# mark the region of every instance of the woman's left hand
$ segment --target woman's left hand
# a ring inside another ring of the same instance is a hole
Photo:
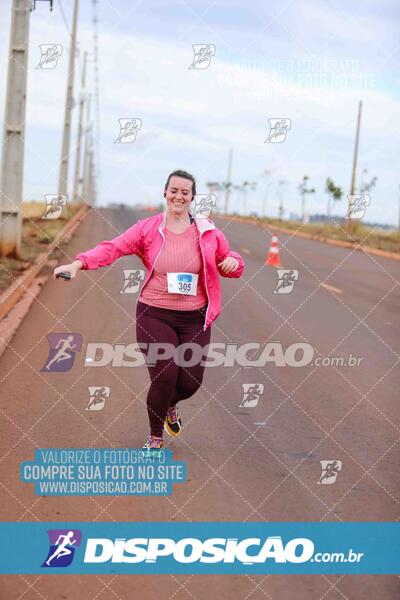
[[[235,271],[239,266],[239,262],[237,259],[228,256],[228,257],[218,264],[218,266],[221,270],[223,273],[228,274]]]

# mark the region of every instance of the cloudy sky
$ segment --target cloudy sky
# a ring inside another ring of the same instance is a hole
[[[162,200],[163,184],[169,172],[180,167],[196,175],[198,193],[207,193],[206,182],[226,180],[229,148],[233,149],[232,183],[257,182],[257,189],[248,194],[247,211],[260,210],[266,197],[267,215],[277,216],[279,186],[287,215],[300,212],[300,199],[297,187],[305,174],[316,191],[307,200],[309,213],[326,212],[325,180],[328,176],[349,193],[358,103],[362,99],[363,107],[357,183],[377,176],[366,220],[396,224],[398,219],[400,182],[398,140],[400,117],[399,84],[399,4],[388,0],[347,2],[343,0],[298,1],[228,0],[204,1],[100,0],[98,4],[100,100],[99,206],[112,202],[156,204]],[[54,1],[53,13],[42,0],[31,14],[30,25],[24,185],[24,200],[43,199],[44,194],[57,192],[68,61],[69,31],[72,21],[72,0]],[[76,75],[75,96],[78,100],[83,50],[90,51],[88,80],[93,90],[93,41],[92,2],[81,2],[78,29],[80,59]],[[0,121],[3,130],[5,92],[12,0],[0,0]],[[40,57],[39,44],[62,44],[63,52],[55,69],[37,69]],[[142,125],[134,143],[115,143],[119,132],[119,118],[141,118]],[[284,143],[265,143],[269,133],[268,119],[289,118],[292,124]],[[207,69],[190,69],[194,54],[192,44],[213,44],[216,50]],[[231,197],[231,210],[243,211],[243,202],[236,192]],[[72,141],[76,143],[77,107],[73,112]],[[346,215],[346,200],[335,206],[335,214]],[[74,152],[70,164],[69,189],[71,193]],[[263,174],[266,169],[271,172],[269,188]]]

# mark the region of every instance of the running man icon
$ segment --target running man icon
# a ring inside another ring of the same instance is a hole
[[[77,539],[71,539],[75,533],[73,531],[69,531],[68,534],[59,536],[56,542],[57,547],[56,551],[52,554],[46,562],[47,565],[50,565],[50,562],[55,558],[59,558],[63,556],[68,555],[72,553],[71,549],[67,548],[67,544],[72,546],[76,543]],[[60,539],[62,541],[60,544]]]
[[[48,530],[48,534],[50,541],[50,546],[47,557],[41,566],[44,567],[68,567],[72,562],[76,548],[80,546],[82,538],[82,534],[80,530]]]
[[[53,363],[58,363],[64,360],[71,359],[71,355],[67,350],[75,350],[76,348],[75,344],[72,344],[74,337],[73,335],[69,335],[66,339],[60,339],[55,347],[58,351],[48,363],[46,366],[46,368],[48,371]]]
[[[49,345],[49,352],[44,363],[44,365],[40,370],[45,373],[56,372],[65,372],[70,370],[74,364],[76,354],[82,349],[82,336],[80,333],[68,332],[64,332],[60,333],[49,333],[46,335]]]

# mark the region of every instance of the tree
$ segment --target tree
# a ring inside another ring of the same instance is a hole
[[[216,191],[220,191],[223,189],[220,183],[218,182],[207,182],[206,185],[208,189],[210,194]]]
[[[328,195],[327,210],[327,216],[330,220],[331,212],[331,199],[333,202],[341,200],[343,195],[343,191],[340,187],[336,186],[332,180],[328,177],[326,180],[326,186],[325,190]]]
[[[376,183],[378,179],[375,175],[369,182],[365,182],[362,180],[360,188],[360,193],[365,193],[371,191],[374,186],[375,188]],[[368,170],[364,168],[363,174],[366,174]]]

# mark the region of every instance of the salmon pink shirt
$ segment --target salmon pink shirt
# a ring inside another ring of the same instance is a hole
[[[199,233],[195,223],[191,223],[183,233],[174,233],[164,228],[165,243],[154,265],[153,273],[139,295],[139,301],[152,306],[175,310],[194,310],[204,307],[207,303],[207,296],[204,283],[204,271],[201,251],[199,243]],[[167,287],[167,272],[174,273],[185,272],[199,275],[196,295],[169,293]]]

